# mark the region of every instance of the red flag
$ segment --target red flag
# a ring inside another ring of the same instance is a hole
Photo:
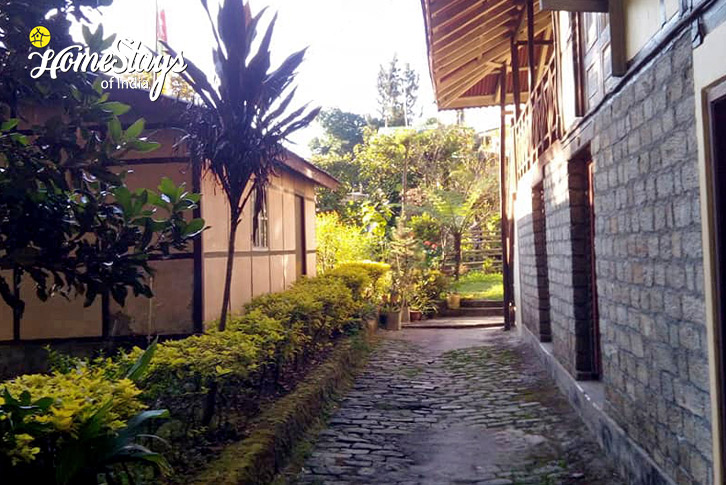
[[[162,8],[160,11],[158,8],[158,2],[157,5],[157,33],[156,31],[157,42],[161,41],[168,42],[165,10]]]

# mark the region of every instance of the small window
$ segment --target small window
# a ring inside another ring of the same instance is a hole
[[[260,248],[269,248],[269,227],[267,205],[267,195],[265,191],[262,202],[254,216],[252,237],[253,247]],[[252,202],[253,212],[257,205],[253,195]]]

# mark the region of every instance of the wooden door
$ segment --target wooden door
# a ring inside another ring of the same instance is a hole
[[[722,445],[722,454],[726,447],[726,191],[722,188],[726,187],[726,82],[708,92],[708,104],[710,123],[710,166],[712,201],[711,221],[712,225],[714,249],[713,270],[713,281],[715,313],[715,331],[718,348],[717,353],[718,390],[720,418],[720,438]]]
[[[594,165],[591,159],[587,164],[587,194],[589,213],[589,230],[588,247],[590,271],[590,308],[591,330],[592,354],[592,368],[593,378],[599,378],[602,374],[601,340],[600,335],[596,264],[595,241],[595,221],[594,198]]]

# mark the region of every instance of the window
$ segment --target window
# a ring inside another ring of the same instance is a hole
[[[253,219],[252,241],[253,247],[260,248],[269,248],[269,226],[267,206],[267,194],[265,190],[261,203],[259,207],[257,207],[255,196],[252,197],[252,207],[255,212]]]

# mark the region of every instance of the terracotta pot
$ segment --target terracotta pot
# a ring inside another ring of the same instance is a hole
[[[387,312],[386,315],[386,329],[390,331],[400,331],[402,327],[401,322],[401,311]]]
[[[410,320],[413,321],[420,321],[422,318],[422,312],[415,310],[411,310],[410,313]]]
[[[410,307],[406,306],[403,306],[401,310],[401,317],[400,319],[402,323],[407,323],[411,321],[410,314]]]
[[[460,295],[456,294],[450,294],[447,298],[447,305],[449,309],[459,309],[460,307],[460,302],[461,298]]]

